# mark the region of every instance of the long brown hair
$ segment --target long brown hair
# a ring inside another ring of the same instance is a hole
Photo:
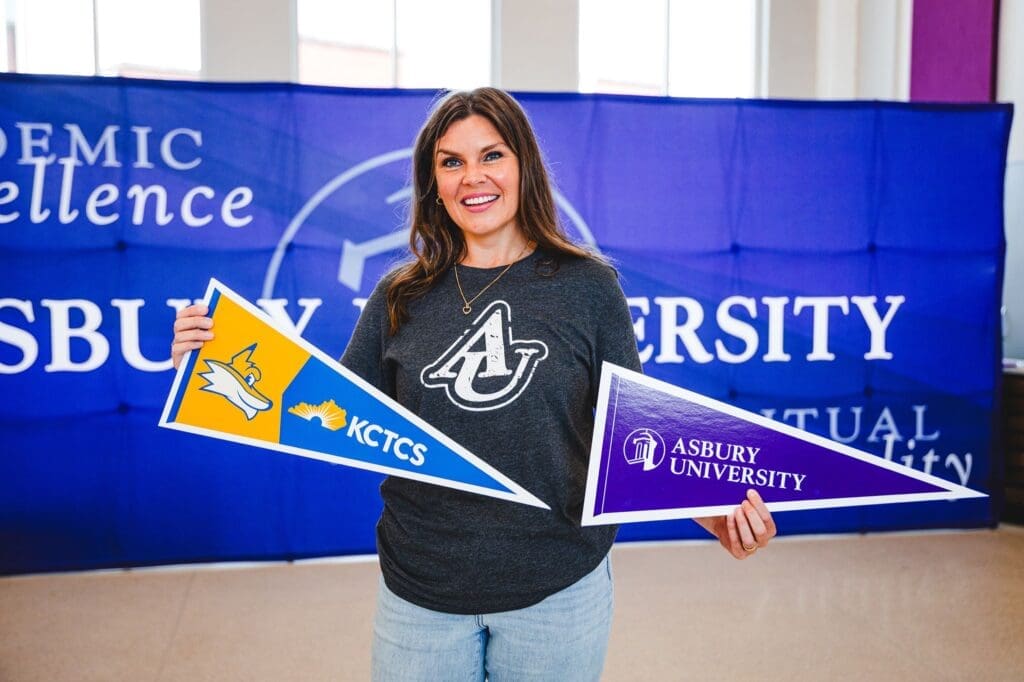
[[[475,115],[483,116],[492,124],[518,159],[520,174],[519,200],[516,217],[526,239],[554,259],[556,269],[558,256],[601,259],[599,255],[570,241],[559,224],[552,191],[536,137],[525,112],[511,96],[498,88],[485,87],[469,91],[451,92],[438,101],[416,138],[413,156],[413,198],[411,206],[410,250],[415,258],[396,270],[385,294],[391,335],[408,319],[408,304],[430,290],[444,273],[465,255],[466,245],[461,231],[438,201],[437,183],[434,172],[434,158],[438,141],[453,123]]]

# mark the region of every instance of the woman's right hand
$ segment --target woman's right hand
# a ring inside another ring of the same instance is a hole
[[[173,327],[174,335],[171,348],[173,365],[176,369],[187,351],[201,348],[206,341],[212,340],[214,336],[211,330],[213,325],[213,319],[206,316],[208,309],[206,305],[200,304],[195,304],[178,311]]]

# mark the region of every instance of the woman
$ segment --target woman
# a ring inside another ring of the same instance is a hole
[[[380,487],[385,506],[376,530],[382,574],[374,631],[373,674],[379,680],[517,679],[592,680],[600,677],[611,623],[612,589],[608,553],[617,531],[612,525],[582,528],[579,524],[601,362],[608,361],[639,371],[641,366],[629,311],[614,271],[601,257],[570,242],[560,228],[541,153],[525,113],[509,95],[494,88],[449,94],[437,104],[418,136],[413,157],[412,260],[384,278],[370,296],[341,362],[550,505],[550,511],[403,479],[389,477]],[[775,526],[762,501],[753,490],[732,515],[697,520],[736,558],[744,559],[775,536]],[[175,324],[174,360],[213,337],[201,306],[184,309]]]

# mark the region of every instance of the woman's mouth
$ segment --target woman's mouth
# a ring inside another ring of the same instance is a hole
[[[461,202],[469,211],[482,211],[487,209],[489,205],[498,199],[498,195],[492,194],[488,194],[484,195],[475,195],[462,199]]]

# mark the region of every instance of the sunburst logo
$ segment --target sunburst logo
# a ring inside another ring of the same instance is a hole
[[[288,408],[288,413],[312,422],[314,418],[318,418],[322,427],[335,432],[347,424],[346,411],[338,406],[332,398],[317,405],[313,405],[303,402]]]
[[[252,420],[259,412],[268,410],[273,406],[273,402],[256,388],[256,384],[262,379],[262,372],[252,358],[258,344],[253,343],[231,357],[229,363],[211,359],[205,360],[209,371],[198,373],[208,383],[199,390],[211,392],[222,396],[243,412],[248,420]]]

